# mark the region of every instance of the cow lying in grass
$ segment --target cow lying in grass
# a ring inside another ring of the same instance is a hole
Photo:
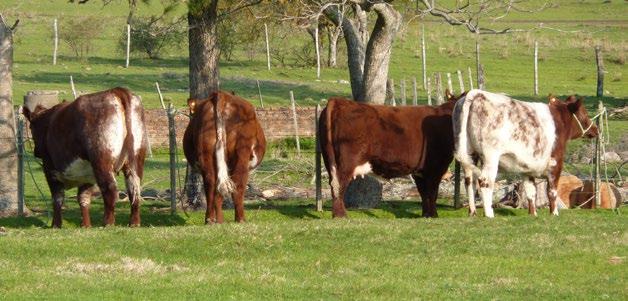
[[[319,134],[323,159],[330,178],[333,201],[333,217],[345,217],[344,193],[352,179],[372,172],[387,179],[411,175],[422,198],[422,217],[437,217],[436,202],[439,185],[442,178],[453,158],[453,134],[451,116],[456,98],[447,91],[449,101],[439,106],[411,106],[395,107],[365,104],[342,98],[331,98],[328,102],[327,107],[321,112]]]
[[[139,206],[141,189],[140,184],[142,178],[147,141],[144,119],[144,111],[140,99],[125,88],[115,88],[110,90],[81,96],[72,102],[63,102],[48,109],[38,106],[32,112],[25,108],[24,114],[29,122],[35,146],[34,152],[35,156],[42,159],[44,172],[53,198],[53,227],[62,227],[61,209],[64,198],[64,190],[78,186],[78,199],[82,215],[82,227],[91,227],[89,208],[91,200],[91,193],[96,183],[101,192],[104,200],[104,225],[111,225],[115,224],[114,209],[118,194],[115,174],[121,170],[124,174],[131,210],[130,226],[140,226]]]
[[[567,140],[583,137],[593,138],[598,135],[598,130],[589,118],[582,99],[571,95],[565,102],[550,95],[549,104],[524,102],[502,95],[479,90],[470,90],[465,97],[457,102],[453,114],[455,145],[455,158],[460,161],[465,174],[465,183],[469,199],[469,215],[476,215],[474,196],[474,178],[477,178],[486,217],[494,217],[492,206],[493,189],[498,170],[522,174],[526,177],[523,183],[529,203],[529,214],[537,215],[534,200],[536,192],[533,180],[540,177],[548,179],[548,196],[551,214],[558,215],[558,210],[556,202],[558,183],[562,169]]]

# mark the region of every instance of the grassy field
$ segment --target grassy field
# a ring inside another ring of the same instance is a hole
[[[461,218],[466,212],[445,207],[438,208],[443,219],[416,219],[420,211],[418,205],[404,202],[388,202],[379,209],[351,211],[349,220],[331,220],[329,210],[322,214],[312,210],[313,203],[295,201],[247,205],[248,223],[203,227],[201,213],[171,215],[150,208],[160,207],[149,203],[143,207],[143,224],[150,227],[131,229],[125,227],[77,229],[78,207],[71,204],[66,212],[65,230],[41,230],[44,219],[0,220],[0,225],[7,227],[0,235],[0,294],[4,300],[77,300],[84,299],[117,300],[131,298],[135,300],[226,299],[425,299],[430,300],[491,299],[504,300],[539,299],[622,300],[627,297],[628,218],[606,210],[563,210],[560,217],[549,217],[545,209],[539,218],[527,217],[522,210],[498,210],[496,219]],[[124,224],[129,204],[119,204],[118,209],[118,224]],[[97,222],[102,218],[99,205],[93,216]]]
[[[122,226],[128,222],[129,204],[121,201],[117,206],[117,227],[99,228],[102,223],[102,200],[94,200],[92,211],[93,229],[79,229],[80,213],[75,200],[68,198],[64,212],[64,230],[47,229],[51,221],[48,189],[38,164],[30,160],[34,179],[26,178],[26,205],[35,212],[29,217],[0,219],[0,300],[61,300],[300,299],[425,299],[430,300],[509,299],[628,300],[628,217],[606,210],[563,210],[560,217],[549,217],[545,208],[537,219],[520,210],[496,209],[496,219],[466,218],[466,210],[450,208],[451,199],[439,199],[439,219],[421,219],[420,203],[415,202],[386,201],[378,209],[349,211],[349,220],[332,220],[328,206],[323,213],[315,212],[312,200],[254,201],[247,204],[247,224],[233,224],[233,210],[226,210],[226,225],[203,227],[203,212],[179,212],[171,216],[167,202],[145,201],[142,207],[143,228],[131,229]],[[124,68],[124,55],[115,47],[124,28],[126,6],[122,0],[105,7],[96,0],[87,5],[68,4],[66,0],[7,0],[0,2],[0,12],[11,22],[18,17],[21,23],[15,36],[14,101],[17,105],[28,90],[59,89],[63,98],[70,97],[69,75],[73,75],[78,91],[95,91],[121,85],[141,94],[147,108],[159,107],[154,82],[159,81],[167,99],[182,108],[188,96],[187,45],[168,51],[160,61],[135,55],[129,69]],[[591,114],[596,107],[596,74],[593,45],[603,46],[606,70],[604,102],[612,107],[626,105],[628,90],[625,61],[628,6],[624,1],[556,1],[546,10],[532,16],[515,12],[500,22],[485,24],[497,27],[530,28],[543,21],[546,29],[508,35],[482,36],[480,43],[488,90],[504,92],[521,99],[544,101],[547,94],[566,95],[577,93],[586,97]],[[236,50],[233,60],[221,62],[221,86],[234,91],[258,105],[256,80],[260,80],[266,106],[287,106],[289,91],[293,90],[299,106],[313,105],[329,96],[350,95],[346,65],[346,51],[341,43],[339,68],[324,68],[319,81],[314,67],[281,66],[274,60],[272,71],[267,71],[262,43],[251,61],[242,50]],[[469,66],[475,73],[475,38],[463,29],[426,20],[428,73],[466,71]],[[81,15],[100,15],[106,25],[89,57],[82,61],[74,57],[62,42],[58,65],[52,66],[51,24],[54,17],[63,20]],[[253,181],[310,187],[312,155],[296,160],[292,149],[281,142],[272,144]],[[405,79],[409,94],[413,76],[421,82],[418,30],[420,23],[410,22],[395,40],[389,76],[398,84]],[[147,160],[144,186],[161,190],[168,188],[168,153],[156,149],[153,158]],[[296,32],[284,41],[272,34],[278,25],[271,24],[271,48],[309,42],[305,32]],[[533,41],[539,41],[540,96],[533,96]],[[611,143],[616,143],[628,130],[627,120],[611,120]],[[139,14],[146,15],[159,11],[159,7],[141,5]],[[578,140],[568,148],[572,152],[591,142]],[[419,102],[426,103],[426,91],[419,90]]]

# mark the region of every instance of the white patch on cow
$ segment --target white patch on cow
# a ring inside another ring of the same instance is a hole
[[[80,206],[85,207],[89,206],[91,203],[91,197],[89,196],[82,196],[79,198],[79,202]]]
[[[551,168],[556,166],[557,165],[557,161],[555,159],[551,158],[549,162],[549,167]]]
[[[142,146],[144,135],[144,125],[141,118],[141,112],[142,108],[141,101],[141,97],[133,95],[131,98],[131,110],[130,114],[131,122],[131,127],[130,131],[132,132],[133,136],[133,149],[136,154]]]
[[[555,189],[551,189],[550,192],[550,196],[554,198],[557,198],[558,194],[557,195],[557,190]]]
[[[217,181],[218,183],[217,188],[219,192],[224,197],[229,197],[227,196],[235,190],[235,184],[231,179],[228,173],[228,167],[226,159],[226,133],[223,112],[218,111],[216,121],[217,140],[216,143],[215,155],[217,166]]]
[[[552,212],[553,215],[555,216],[559,216],[559,210],[557,205]]]
[[[64,183],[66,187],[74,187],[86,183],[95,184],[96,182],[92,167],[90,162],[85,160],[79,159],[75,159],[61,172],[56,173],[55,176],[58,180]]]
[[[131,172],[131,174],[126,178],[125,179],[126,186],[129,193],[133,195],[133,204],[140,202],[141,198],[141,186],[139,177],[137,176],[135,172]]]
[[[339,182],[335,166],[332,166],[331,171],[331,183],[330,185],[331,187],[335,197],[338,197],[339,195]]]
[[[113,106],[115,110],[114,114],[106,117],[99,126],[100,132],[98,138],[99,145],[104,146],[109,152],[113,159],[117,159],[120,155],[124,144],[124,140],[127,133],[125,123],[124,111],[121,102],[115,97],[112,99],[107,99],[109,105]]]
[[[372,172],[372,167],[370,163],[368,162],[365,163],[358,166],[354,169],[352,178],[355,179],[356,179],[357,176],[362,176],[360,177],[365,178],[363,177],[371,172]]]
[[[254,143],[251,147],[252,158],[251,159],[249,163],[249,168],[251,168],[251,169],[256,167],[258,163],[258,159],[256,154],[255,151],[255,145]]]

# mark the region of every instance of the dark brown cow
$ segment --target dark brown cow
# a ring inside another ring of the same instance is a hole
[[[321,148],[326,168],[329,174],[333,200],[333,217],[346,217],[346,210],[344,204],[344,194],[350,182],[358,176],[363,176],[371,172],[388,179],[401,176],[412,175],[422,200],[422,216],[427,217],[437,217],[436,202],[439,184],[453,157],[453,134],[451,116],[456,99],[447,92],[449,101],[439,106],[419,106],[395,107],[363,104],[343,98],[331,98],[326,108],[322,111],[319,122],[319,137],[321,137]]]
[[[224,219],[222,208],[223,197],[231,196],[235,206],[235,221],[240,222],[245,221],[243,200],[250,170],[255,168],[260,164],[265,153],[266,143],[265,136],[256,116],[254,107],[247,101],[237,96],[223,92],[215,92],[207,99],[202,100],[190,99],[188,103],[192,117],[184,135],[183,144],[185,155],[190,165],[195,171],[202,174],[207,201],[206,224],[223,223]]]
[[[139,208],[141,187],[140,183],[143,176],[143,168],[147,142],[144,120],[144,111],[140,99],[125,88],[116,88],[105,91],[81,96],[72,102],[64,102],[47,109],[39,106],[32,112],[25,108],[24,114],[29,121],[35,147],[34,154],[43,160],[43,168],[52,196],[54,206],[53,227],[62,227],[61,210],[64,197],[64,190],[78,186],[78,198],[82,213],[82,227],[90,227],[89,205],[91,200],[91,193],[96,183],[101,192],[105,202],[104,225],[111,225],[115,224],[114,209],[118,194],[115,174],[121,170],[124,174],[131,208],[130,226],[140,226]]]

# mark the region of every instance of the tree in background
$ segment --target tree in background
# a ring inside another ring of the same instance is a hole
[[[12,98],[12,77],[13,55],[13,33],[18,23],[17,21],[11,28],[5,21],[0,13],[0,217],[12,216],[17,214],[18,204],[17,187],[18,185],[16,136],[15,119]]]

